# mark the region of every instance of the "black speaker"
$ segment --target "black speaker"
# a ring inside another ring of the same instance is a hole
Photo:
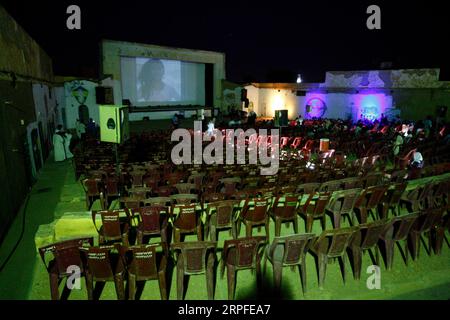
[[[245,89],[241,89],[241,101],[244,102],[247,100],[247,90]]]
[[[95,88],[96,90],[96,103],[100,105],[113,105],[114,103],[113,88],[111,87],[105,87],[99,86]]]
[[[288,126],[288,110],[279,110],[277,111],[279,114],[279,125],[280,127],[284,127]]]
[[[306,91],[297,91],[296,94],[298,96],[306,96]]]
[[[446,118],[447,112],[447,106],[439,106],[437,112],[437,116],[441,118]]]

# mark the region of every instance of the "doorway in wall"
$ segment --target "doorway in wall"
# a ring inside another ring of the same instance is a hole
[[[85,105],[79,105],[78,110],[78,119],[83,123],[86,125],[88,124],[89,120],[89,110],[87,106]]]
[[[33,160],[34,160],[35,168],[36,172],[39,172],[40,168],[42,167],[41,158],[40,143],[38,129],[34,128],[31,132],[31,144]]]

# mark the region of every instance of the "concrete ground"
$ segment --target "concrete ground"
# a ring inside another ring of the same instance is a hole
[[[302,295],[298,269],[283,268],[282,296],[275,296],[272,290],[272,269],[269,262],[263,281],[263,289],[256,290],[256,276],[249,271],[240,271],[237,276],[236,299],[253,299],[257,298],[282,299],[310,299],[314,300],[331,299],[335,300],[386,299],[450,299],[450,249],[446,243],[441,256],[427,255],[422,243],[421,255],[417,261],[410,261],[407,267],[398,248],[395,252],[393,271],[386,271],[383,263],[381,267],[381,289],[368,290],[366,283],[371,275],[365,272],[368,266],[373,265],[368,254],[364,255],[361,281],[353,280],[350,262],[346,260],[347,282],[343,283],[338,263],[333,263],[328,266],[324,289],[318,289],[317,273],[313,255],[307,254],[307,293]],[[0,299],[20,299],[45,300],[50,299],[48,276],[43,264],[36,252],[34,238],[39,225],[50,223],[66,212],[85,211],[84,193],[80,183],[75,181],[71,162],[55,163],[51,156],[40,174],[25,208],[17,216],[9,232],[0,248],[0,265],[4,262],[20,235],[25,210],[25,230],[23,238],[5,268],[0,274]],[[191,276],[187,289],[186,299],[207,299],[205,275]],[[140,299],[160,299],[157,281],[148,281],[143,289]],[[227,299],[227,287],[226,276],[222,279],[218,273],[214,299]],[[100,299],[116,299],[113,283],[107,283],[103,289],[99,291]],[[68,299],[86,299],[87,295],[83,280],[81,290],[74,290],[69,294]],[[176,273],[170,276],[170,299],[176,299]],[[219,233],[219,248],[223,248],[223,241],[229,237],[227,230]],[[282,227],[282,234],[293,233],[292,226]],[[319,221],[315,221],[314,230],[318,235],[321,231]],[[299,219],[300,233],[305,231],[304,221]],[[274,225],[271,221],[271,240],[274,234]],[[254,229],[254,235],[265,234]],[[95,202],[93,209],[99,208],[99,203]],[[186,240],[195,240],[195,236],[189,236]],[[61,282],[61,291],[65,284]],[[243,227],[240,236],[244,235]],[[327,223],[331,224],[329,217]]]

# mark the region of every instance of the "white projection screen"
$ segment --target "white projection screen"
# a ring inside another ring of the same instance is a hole
[[[122,92],[123,99],[127,99],[136,107],[160,106],[181,105],[205,105],[205,64],[188,62],[176,60],[169,60],[139,57],[121,57],[121,70]]]

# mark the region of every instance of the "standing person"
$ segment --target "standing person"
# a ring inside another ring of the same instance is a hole
[[[66,159],[70,159],[73,158],[73,155],[70,150],[70,146],[72,137],[72,134],[64,132],[63,134],[64,144]]]
[[[173,129],[178,129],[179,123],[178,115],[179,114],[175,113],[171,120],[172,122]]]
[[[86,132],[86,127],[84,123],[82,123],[78,118],[76,121],[76,129],[77,135],[80,140],[84,141],[85,136]]]
[[[212,136],[214,134],[215,126],[215,119],[212,119],[208,124],[207,135]]]
[[[394,141],[393,152],[395,157],[396,156],[399,154],[401,145],[403,144],[403,139],[401,135],[402,134],[398,132]]]
[[[62,130],[62,125],[58,125],[53,137],[54,156],[55,162],[60,162],[65,160],[66,158],[66,152],[64,144],[64,134]]]

